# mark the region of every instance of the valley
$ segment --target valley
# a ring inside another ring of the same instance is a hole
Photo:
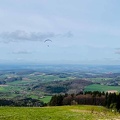
[[[42,100],[48,103],[52,95],[58,94],[62,94],[66,93],[70,94],[74,93],[76,94],[82,91],[84,92],[87,91],[97,91],[106,92],[111,90],[115,90],[120,93],[120,73],[117,66],[112,66],[108,68],[109,67],[103,66],[94,66],[66,65],[62,66],[58,65],[43,65],[39,66],[21,66],[21,68],[19,68],[19,66],[14,69],[10,69],[8,65],[8,69],[4,69],[0,70],[0,94],[1,98],[9,99],[18,98],[32,98]],[[118,70],[118,71],[116,71],[114,70]]]

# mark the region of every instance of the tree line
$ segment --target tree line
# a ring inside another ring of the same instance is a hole
[[[43,102],[37,99],[28,98],[24,98],[22,99],[0,99],[0,106],[14,106],[23,107],[21,106],[28,107],[42,107],[47,105]]]
[[[16,106],[23,107],[21,106],[32,107],[43,107],[48,105],[51,106],[55,106],[72,105],[91,105],[104,106],[111,109],[114,109],[120,112],[120,93],[107,93],[96,91],[93,92],[89,91],[87,92],[81,92],[77,94],[61,94],[53,95],[49,103],[47,104],[37,99],[27,98],[17,99],[19,98],[15,99],[5,99],[1,98],[0,101],[0,106]]]
[[[104,106],[111,109],[117,109],[115,110],[120,111],[120,93],[116,94],[117,93],[107,93],[96,91],[92,92],[90,91],[88,92],[84,92],[86,93],[81,92],[77,94],[63,94],[65,95],[61,94],[52,96],[52,97],[49,103],[50,106],[55,106],[70,105],[78,105],[76,104],[83,105],[91,105]]]

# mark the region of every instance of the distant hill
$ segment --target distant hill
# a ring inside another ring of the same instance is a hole
[[[43,83],[42,85],[42,83],[37,85],[32,88],[33,90],[37,90],[44,91],[46,93],[52,93],[50,94],[59,93],[77,93],[81,91],[83,91],[84,87],[89,85],[93,83],[90,81],[88,81],[84,79],[74,79],[76,80],[72,80],[60,81],[52,81],[48,83]]]

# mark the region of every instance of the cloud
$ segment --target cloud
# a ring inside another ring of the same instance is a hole
[[[6,43],[14,42],[18,42],[22,41],[20,42],[25,41],[41,41],[41,42],[45,40],[46,39],[51,39],[57,37],[67,37],[68,38],[73,36],[73,35],[70,31],[66,33],[62,34],[56,34],[52,32],[50,33],[51,32],[46,33],[36,32],[29,32],[18,30],[11,32],[4,32],[0,34],[0,41]]]
[[[28,51],[22,50],[24,51],[15,51],[11,53],[13,54],[29,54],[33,53]]]
[[[115,48],[116,50],[120,50],[120,48]]]
[[[115,51],[115,54],[120,54],[120,49],[119,51]]]
[[[115,54],[120,54],[120,48],[116,48]]]

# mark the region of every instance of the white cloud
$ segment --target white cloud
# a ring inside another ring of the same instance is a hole
[[[73,36],[74,35],[70,32],[68,32],[64,34],[56,34],[52,32],[51,33],[47,33],[35,32],[29,32],[29,33],[24,31],[16,30],[18,31],[8,32],[4,32],[0,34],[1,42],[7,43],[12,42],[16,42],[31,41],[44,41],[46,39],[51,39],[56,37],[60,38],[58,37],[63,37],[68,38]]]

